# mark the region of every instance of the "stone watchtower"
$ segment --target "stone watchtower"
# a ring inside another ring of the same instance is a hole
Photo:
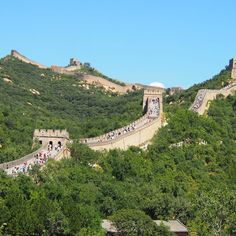
[[[156,112],[151,114],[152,118],[153,118],[157,117],[162,114],[163,110],[163,96],[162,96],[164,89],[160,87],[148,87],[144,90],[143,103],[143,109],[145,112],[149,112],[149,111],[158,109],[158,113]]]
[[[232,58],[234,59],[231,59],[229,63],[229,67],[231,71],[231,77],[232,79],[236,79],[236,58]]]
[[[65,130],[61,130],[43,129],[35,129],[33,137],[34,140],[38,140],[40,144],[44,146],[45,145],[51,144],[52,146],[57,145],[65,145],[69,140],[69,133]]]
[[[80,66],[80,64],[79,60],[76,59],[76,58],[72,58],[71,57],[69,66]]]

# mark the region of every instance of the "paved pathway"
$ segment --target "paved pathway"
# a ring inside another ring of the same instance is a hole
[[[11,167],[6,169],[4,169],[7,174],[11,175],[16,176],[21,173],[27,173],[32,167],[32,166],[37,164],[41,166],[45,165],[46,162],[50,159],[55,159],[60,152],[63,151],[63,148],[58,148],[57,150],[54,148],[50,151],[49,152],[47,147],[43,148],[45,149],[40,149],[38,153],[37,153],[30,159],[17,165]]]
[[[236,90],[236,82],[235,82],[226,86],[221,89],[217,90],[207,89],[200,89],[197,94],[193,103],[190,108],[190,110],[194,111],[200,114],[201,116],[206,111],[209,106],[209,104],[208,102],[216,98],[217,95],[220,95],[227,96],[234,93]]]

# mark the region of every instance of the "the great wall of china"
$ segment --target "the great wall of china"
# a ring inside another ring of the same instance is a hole
[[[96,76],[91,75],[87,75],[86,74],[82,75],[83,80],[88,84],[93,85],[100,86],[104,88],[106,90],[113,91],[111,92],[116,92],[120,94],[124,94],[130,91],[132,91],[138,89],[144,88],[144,86],[135,84],[126,84],[123,86],[115,83],[104,78]]]
[[[233,83],[219,90],[202,89],[198,91],[197,95],[194,102],[191,106],[190,108],[191,110],[196,112],[201,115],[203,115],[208,108],[209,108],[210,102],[211,101],[215,99],[218,95],[222,95],[226,97],[231,94],[235,94],[234,93],[236,90],[236,83]]]
[[[143,107],[146,111],[145,115],[139,119],[126,126],[116,130],[110,132],[101,136],[92,138],[81,139],[80,142],[87,144],[91,148],[95,150],[109,150],[114,148],[118,148],[124,150],[131,146],[140,146],[150,142],[157,130],[164,124],[163,119],[163,105],[162,96],[163,90],[162,88],[150,87],[149,89],[144,91],[143,103]],[[43,129],[39,130],[35,130],[33,137],[34,141],[39,142],[42,146],[40,149],[24,157],[17,160],[5,163],[0,164],[0,169],[4,169],[7,170],[23,164],[23,163],[31,161],[35,156],[35,154],[46,148],[50,144],[54,146],[58,144],[62,144],[62,150],[53,158],[57,160],[63,157],[67,157],[69,155],[69,151],[66,146],[69,141],[69,135],[66,130],[48,130]]]
[[[121,94],[128,93],[126,92],[131,91],[142,88],[146,88],[145,87],[144,85],[136,84],[126,84],[123,86],[108,80],[101,77],[91,75],[83,73],[78,73],[78,70],[82,69],[81,68],[82,63],[80,63],[77,59],[73,58],[70,59],[69,65],[64,67],[55,65],[50,66],[52,67],[47,67],[36,62],[19,53],[18,51],[14,50],[11,51],[11,56],[12,56],[28,64],[31,64],[38,67],[42,69],[50,69],[55,72],[60,74],[77,75],[79,74],[79,77],[86,83],[92,85],[100,86],[107,90]]]
[[[28,64],[31,64],[36,66],[42,69],[47,69],[47,67],[36,62],[26,57],[15,50],[12,50],[11,52],[11,56],[12,56]]]
[[[108,150],[117,148],[125,150],[131,146],[141,146],[150,141],[158,130],[160,128],[164,125],[163,112],[163,100],[162,95],[164,90],[162,88],[152,87],[148,87],[144,90],[143,103],[143,109],[147,109],[145,115],[136,121],[132,122],[131,124],[98,137],[81,139],[80,141],[95,150]],[[34,135],[34,140],[38,140],[42,146],[39,150],[20,159],[6,163],[0,164],[0,169],[7,169],[31,160],[34,157],[35,153],[46,147],[50,143],[61,143],[63,148],[55,157],[57,160],[63,157],[67,157],[69,155],[69,151],[66,147],[66,145],[69,141],[69,135],[65,130],[61,131],[55,130],[35,130]],[[236,92],[236,82],[234,82],[219,90],[211,90],[207,89],[199,90],[194,102],[189,109],[203,115],[209,105],[209,101],[215,99],[217,95],[221,94],[225,97]],[[236,78],[236,59],[231,59],[230,64],[231,76],[234,81]],[[29,63],[33,64],[31,60]]]
[[[68,66],[64,67],[53,65],[50,67],[45,66],[32,60],[21,54],[17,51],[16,50],[12,50],[10,55],[28,64],[31,64],[38,67],[42,69],[50,69],[55,72],[60,73],[71,74],[75,71],[79,69],[80,69],[80,62],[74,58],[71,58]]]
[[[33,137],[34,143],[40,143],[41,147],[35,151],[19,159],[13,161],[7,162],[0,164],[0,169],[9,169],[23,164],[24,163],[28,162],[35,158],[35,155],[41,152],[42,151],[47,149],[49,143],[50,144],[57,145],[59,142],[62,146],[63,147],[61,149],[54,158],[55,160],[59,160],[70,156],[70,152],[67,147],[67,145],[69,142],[69,135],[67,131],[65,130],[54,130],[48,129],[50,130],[40,129],[36,129],[34,132]]]
[[[146,109],[147,111],[144,116],[128,125],[119,129],[112,131],[101,136],[96,137],[92,138],[82,139],[81,142],[86,144],[90,147],[95,150],[108,150],[112,149],[117,148],[124,150],[128,149],[131,146],[141,146],[147,143],[151,140],[158,129],[164,124],[163,115],[163,103],[162,98],[163,88],[153,88],[155,87],[147,89],[149,90],[144,90],[143,105],[143,109]]]
[[[194,111],[201,115],[203,115],[210,105],[210,101],[214,100],[218,95],[222,95],[226,97],[231,94],[231,95],[235,93],[236,89],[236,82],[231,82],[230,84],[226,86],[221,89],[217,90],[207,89],[203,89],[199,90],[192,105],[191,104],[190,110]],[[236,79],[236,59],[231,59],[229,64],[229,68],[231,71],[231,75],[232,81],[235,81]]]

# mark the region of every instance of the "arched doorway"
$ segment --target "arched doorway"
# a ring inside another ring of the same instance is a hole
[[[61,141],[58,141],[58,147],[62,148],[61,147],[62,145]]]

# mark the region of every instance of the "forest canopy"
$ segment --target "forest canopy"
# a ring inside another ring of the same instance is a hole
[[[73,83],[79,83],[75,78],[62,76],[59,80],[51,79],[55,75],[48,71],[41,71],[34,67],[8,58],[1,61],[1,77],[7,73],[13,84],[4,84],[0,78],[1,100],[0,119],[1,145],[9,144],[9,150],[1,151],[2,158],[6,158],[7,153],[11,156],[18,157],[20,148],[24,151],[23,145],[30,146],[33,128],[54,124],[57,129],[72,124],[70,131],[74,140],[71,150],[71,158],[60,161],[50,160],[41,171],[37,166],[30,172],[29,176],[23,175],[13,178],[1,171],[0,176],[0,235],[88,235],[101,236],[106,234],[101,227],[101,219],[112,219],[117,227],[127,235],[172,235],[167,228],[160,228],[153,225],[152,220],[178,219],[188,227],[190,236],[236,235],[236,123],[236,94],[226,98],[219,96],[212,102],[206,115],[202,116],[188,110],[186,104],[193,100],[197,89],[202,86],[198,85],[175,97],[170,97],[165,102],[168,124],[159,130],[146,151],[132,146],[126,152],[117,149],[105,152],[96,152],[75,140],[81,135],[90,135],[94,135],[127,123],[141,115],[142,92],[140,91],[123,96],[107,93],[97,88],[86,89],[69,85]],[[204,83],[210,88],[227,82],[230,77],[227,69],[212,80]],[[39,96],[33,96],[28,91],[29,87],[38,90],[42,84]],[[134,232],[129,230],[124,222],[135,224]],[[64,87],[70,88],[70,95],[64,92]],[[40,77],[41,72],[45,74],[45,78]],[[27,106],[27,101],[35,105]],[[94,168],[92,164],[96,164],[98,168]],[[185,101],[180,104],[179,99]],[[73,104],[67,107],[68,103]]]

